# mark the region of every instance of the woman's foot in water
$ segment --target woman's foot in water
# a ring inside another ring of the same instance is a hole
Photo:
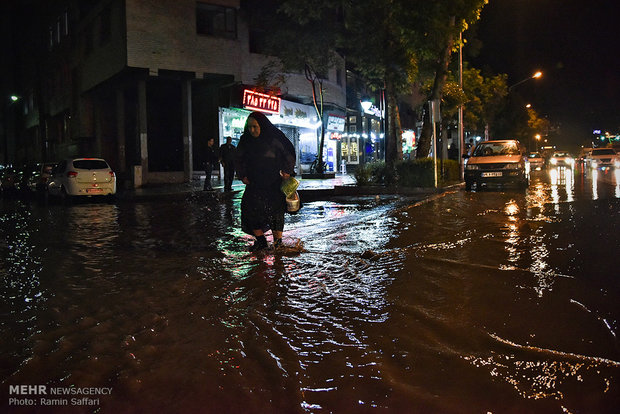
[[[267,241],[264,235],[260,236],[256,236],[256,240],[252,246],[250,246],[249,250],[250,252],[254,252],[265,249],[268,247]]]

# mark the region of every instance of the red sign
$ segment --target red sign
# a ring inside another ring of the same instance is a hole
[[[243,93],[243,107],[247,109],[259,111],[274,114],[279,114],[280,110],[281,98],[245,89]]]

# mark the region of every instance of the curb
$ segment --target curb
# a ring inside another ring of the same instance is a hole
[[[421,197],[443,193],[458,188],[463,187],[465,183],[459,183],[441,188],[401,187],[366,186],[334,186],[333,188],[299,189],[298,192],[303,202],[328,200],[338,197],[358,197],[382,195],[390,196]],[[233,187],[233,191],[229,193],[224,193],[221,188],[216,187],[214,192],[205,192],[196,188],[167,188],[163,187],[146,191],[140,191],[128,190],[117,193],[116,198],[120,201],[140,201],[163,200],[194,198],[200,198],[215,197],[220,198],[229,196],[233,197],[243,189]]]

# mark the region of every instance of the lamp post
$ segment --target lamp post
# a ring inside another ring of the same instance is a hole
[[[535,136],[536,142],[535,140],[536,144],[536,152],[538,152],[538,143],[541,139],[541,135],[540,134],[536,134]]]
[[[542,72],[540,71],[538,71],[533,74],[533,75],[522,80],[510,86],[509,86],[508,90],[510,91],[515,87],[531,79],[536,79],[542,77]]]

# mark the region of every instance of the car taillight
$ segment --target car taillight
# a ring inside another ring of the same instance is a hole
[[[115,173],[113,171],[109,171],[110,176],[111,178],[115,178]]]
[[[67,177],[69,178],[73,178],[77,177],[78,173],[74,171],[71,171],[67,172]]]

